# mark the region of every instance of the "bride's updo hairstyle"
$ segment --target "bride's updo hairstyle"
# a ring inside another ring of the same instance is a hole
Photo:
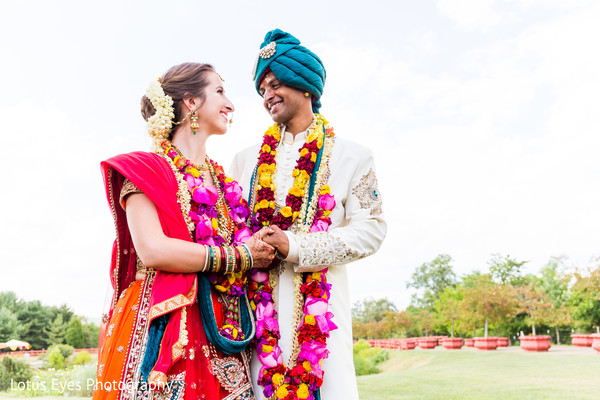
[[[183,102],[183,98],[199,97],[203,103],[206,98],[205,90],[208,84],[207,76],[209,72],[215,72],[214,67],[209,64],[187,62],[171,67],[160,79],[160,84],[165,94],[171,97],[173,101],[174,117],[171,123],[175,124],[182,121],[185,116]],[[143,117],[146,121],[155,114],[156,110],[149,98],[145,94],[141,100],[141,112]],[[172,139],[175,129],[171,129],[168,139]]]

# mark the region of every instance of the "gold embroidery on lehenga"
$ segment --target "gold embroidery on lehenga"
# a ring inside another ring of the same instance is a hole
[[[376,216],[382,214],[382,202],[381,195],[378,188],[378,182],[374,170],[371,168],[361,179],[358,185],[354,188],[352,192],[359,200],[361,208],[370,210],[370,215]]]
[[[249,358],[245,351],[240,352],[241,361],[235,357],[229,357],[219,358],[216,350],[212,344],[202,346],[202,350],[208,361],[209,372],[216,377],[222,387],[231,393],[222,400],[254,400],[255,397],[250,379]]]
[[[154,275],[148,275],[144,280],[138,302],[132,307],[132,311],[137,311],[136,320],[134,324],[135,330],[131,335],[131,343],[129,343],[127,360],[125,364],[125,370],[122,376],[123,387],[130,388],[130,390],[123,390],[121,393],[121,400],[132,399],[137,397],[134,389],[139,381],[139,377],[141,364],[145,351],[148,333],[148,311],[151,291],[154,280]]]
[[[247,382],[246,376],[245,376],[241,362],[236,357],[227,357],[223,358],[215,358],[211,359],[211,363],[216,376],[223,387],[230,392],[232,392],[243,383]]]
[[[138,391],[137,395],[134,399],[139,400],[176,400],[183,399],[185,392],[185,372],[178,373],[180,374],[166,376],[166,382],[163,390],[159,391],[151,391],[146,385],[142,385],[142,390]]]

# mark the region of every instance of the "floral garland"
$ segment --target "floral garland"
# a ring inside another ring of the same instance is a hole
[[[200,244],[220,246],[229,244],[238,245],[247,241],[251,235],[250,229],[245,226],[245,220],[250,215],[250,210],[243,196],[242,190],[237,182],[225,176],[223,168],[207,157],[206,164],[214,179],[215,186],[205,186],[202,174],[198,168],[189,160],[182,156],[167,139],[161,143],[161,147],[166,157],[181,175],[181,179],[185,184],[191,196],[188,204],[182,205],[182,209],[186,210],[192,223],[190,225],[195,242]],[[230,305],[227,311],[225,321],[220,330],[221,335],[231,340],[244,340],[244,334],[240,327],[238,315],[239,297],[244,293],[247,277],[241,273],[225,274],[209,273],[209,279],[216,289],[226,296]],[[216,186],[217,181],[222,189],[221,194]]]
[[[262,387],[265,397],[288,400],[303,399],[314,399],[314,393],[323,383],[322,359],[329,357],[326,342],[330,331],[338,327],[331,321],[334,315],[328,310],[331,286],[326,279],[327,269],[317,272],[305,274],[304,281],[301,274],[296,274],[294,280],[296,303],[293,331],[297,333],[294,339],[289,365],[284,364],[281,348],[278,343],[280,332],[272,295],[274,282],[267,272],[253,269],[250,274],[248,295],[257,320],[256,348],[257,356],[262,365],[258,375],[258,382]],[[323,134],[323,126],[328,124],[319,114],[315,114],[306,142],[300,152],[300,158],[293,173],[296,179],[286,198],[286,206],[274,216],[274,185],[271,178],[275,171],[275,152],[281,136],[277,124],[268,129],[265,135],[259,158],[256,207],[257,217],[261,225],[277,224],[285,230],[297,219],[300,232],[326,231],[331,224],[329,216],[335,205],[335,200],[325,182],[328,176],[328,163],[334,135],[332,128],[326,126]],[[321,162],[326,168],[319,168],[315,182],[319,195],[309,199],[305,187],[315,166],[318,152],[325,143]],[[307,209],[309,214],[304,218]]]
[[[258,161],[257,175],[258,179],[256,204],[254,209],[258,222],[263,226],[276,225],[284,230],[290,227],[299,215],[306,192],[306,187],[316,163],[317,154],[323,145],[323,125],[327,123],[320,114],[315,114],[311,125],[308,130],[306,142],[300,150],[300,157],[293,172],[294,182],[286,198],[285,206],[281,208],[280,212],[274,215],[275,203],[275,186],[273,181],[276,165],[275,160],[277,147],[281,138],[278,123],[271,126],[265,133]]]
[[[148,118],[147,125],[147,132],[153,139],[153,149],[156,151],[160,149],[160,144],[165,140],[167,140],[173,124],[173,119],[175,118],[172,98],[168,95],[166,95],[161,85],[160,78],[156,81],[152,82],[146,92],[146,96],[151,102],[156,112],[152,116]]]

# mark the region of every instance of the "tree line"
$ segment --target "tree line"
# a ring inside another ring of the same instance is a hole
[[[543,266],[538,274],[525,274],[521,271],[526,262],[517,260],[507,255],[494,254],[489,261],[487,274],[478,271],[459,277],[454,273],[453,260],[449,255],[440,254],[434,260],[421,264],[413,273],[406,287],[416,289],[417,293],[413,294],[410,305],[400,312],[393,303],[386,299],[369,299],[356,303],[352,309],[354,338],[384,338],[441,335],[466,337],[481,336],[504,336],[515,337],[521,334],[549,334],[557,344],[569,338],[571,333],[595,333],[600,327],[600,258],[592,266],[567,268],[565,257],[553,257]]]
[[[10,292],[0,292],[0,343],[13,339],[29,342],[34,350],[45,349],[52,345],[66,344],[78,348],[94,348],[98,346],[100,327],[96,324],[87,321],[85,317],[78,317],[67,305],[55,306],[43,306],[39,300],[27,301],[18,298],[15,293]]]

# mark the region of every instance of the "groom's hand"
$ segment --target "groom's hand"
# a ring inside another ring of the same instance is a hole
[[[286,234],[278,226],[274,225],[270,228],[274,231],[267,236],[263,237],[263,241],[270,245],[274,247],[282,258],[286,258],[289,252],[289,242]]]

